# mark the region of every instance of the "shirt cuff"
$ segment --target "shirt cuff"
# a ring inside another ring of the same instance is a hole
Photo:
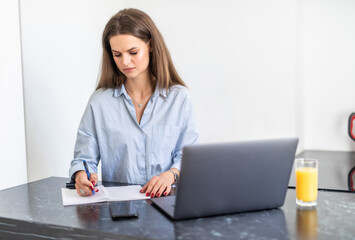
[[[69,173],[69,177],[71,178],[71,182],[75,182],[74,175],[76,172],[84,170],[85,172],[85,169],[83,165],[83,164],[78,163],[76,164],[70,168]]]
[[[180,172],[181,166],[181,159],[174,159],[174,162],[170,168],[171,170],[171,168],[175,168],[179,170]]]

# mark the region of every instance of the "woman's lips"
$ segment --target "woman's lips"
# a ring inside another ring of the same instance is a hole
[[[132,68],[128,68],[122,69],[126,72],[131,72],[136,68],[133,67]]]

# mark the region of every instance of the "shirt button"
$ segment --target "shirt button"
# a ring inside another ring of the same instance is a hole
[[[144,153],[142,153],[140,154],[143,159],[145,155],[144,154]]]

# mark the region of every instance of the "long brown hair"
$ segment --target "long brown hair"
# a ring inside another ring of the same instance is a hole
[[[113,16],[106,25],[103,33],[102,40],[103,53],[102,60],[100,78],[96,90],[102,88],[118,88],[125,82],[126,78],[124,74],[119,70],[115,63],[113,58],[109,41],[111,37],[120,34],[128,34],[136,37],[147,43],[151,41],[152,52],[150,54],[149,68],[151,73],[154,77],[154,82],[159,88],[168,90],[172,85],[178,85],[187,86],[185,84],[178,74],[174,66],[169,52],[164,42],[163,37],[150,17],[145,13],[137,9],[128,8],[130,9],[123,9]]]

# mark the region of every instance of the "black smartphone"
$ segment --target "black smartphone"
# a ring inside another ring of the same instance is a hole
[[[136,210],[132,201],[125,201],[123,202],[111,202],[110,201],[109,206],[111,217],[112,219],[129,218],[138,217],[138,214]]]

